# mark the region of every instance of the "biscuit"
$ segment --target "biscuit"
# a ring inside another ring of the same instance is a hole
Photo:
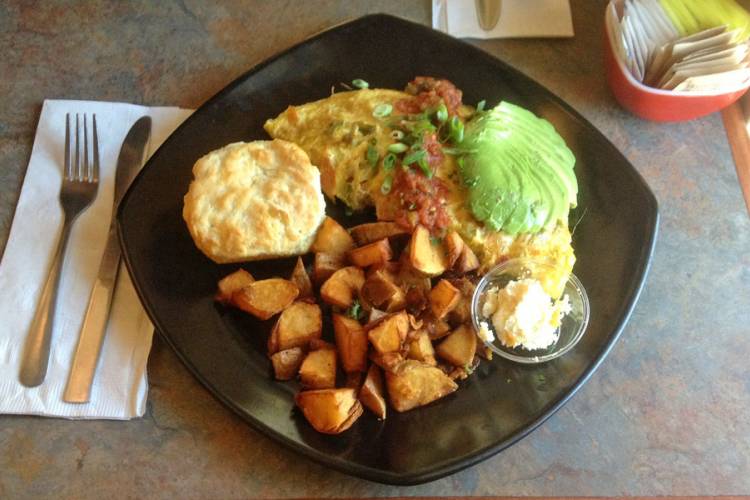
[[[295,144],[281,140],[233,143],[209,153],[198,160],[193,168],[193,180],[184,199],[183,216],[195,244],[204,254],[217,263],[228,263],[298,255],[307,252],[325,215],[325,203],[321,190],[319,170],[310,161],[306,153]]]

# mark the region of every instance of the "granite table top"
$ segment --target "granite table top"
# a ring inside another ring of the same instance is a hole
[[[150,392],[146,417],[127,422],[95,421],[81,422],[31,417],[0,416],[0,497],[102,498],[107,497],[257,497],[439,495],[640,495],[750,494],[750,225],[719,113],[685,123],[659,124],[642,121],[618,107],[606,85],[602,67],[603,1],[572,1],[575,38],[560,40],[497,40],[472,42],[535,78],[578,110],[620,149],[651,185],[660,203],[661,226],[651,271],[631,320],[604,364],[563,409],[527,438],[487,461],[444,479],[414,487],[391,487],[349,477],[300,457],[250,428],[200,386],[163,342],[156,338],[148,365]],[[180,0],[117,2],[104,1],[39,3],[12,0],[0,4],[0,253],[4,248],[31,149],[37,120],[44,98],[98,99],[153,105],[196,107],[252,65],[322,29],[365,13],[386,12],[425,24],[430,22],[430,1],[219,1]]]

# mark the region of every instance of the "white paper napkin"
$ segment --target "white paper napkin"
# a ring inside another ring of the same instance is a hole
[[[500,2],[500,15],[496,25],[489,31],[483,30],[478,23],[475,0],[432,0],[432,24],[434,28],[459,38],[476,38],[481,39],[531,37],[570,37],[574,36],[569,0],[494,0]]]
[[[77,418],[127,419],[144,415],[148,390],[146,366],[152,338],[153,328],[141,306],[125,268],[121,269],[102,352],[89,404],[71,404],[63,402],[62,397],[83,318],[105,244],[112,211],[116,162],[122,142],[133,123],[144,114],[153,117],[150,155],[192,111],[173,107],[148,107],[119,103],[57,100],[46,100],[43,106],[30,159],[4,255],[0,264],[0,413],[27,414]],[[58,200],[64,157],[65,113],[96,113],[100,152],[100,184],[97,198],[74,224],[62,273],[48,372],[43,384],[35,388],[25,388],[17,379],[25,340],[62,226],[62,212]]]

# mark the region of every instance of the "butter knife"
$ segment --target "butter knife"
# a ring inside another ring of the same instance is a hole
[[[116,218],[117,208],[128,187],[144,162],[151,131],[151,117],[145,116],[135,122],[126,136],[121,148],[117,161],[112,218],[109,228],[108,237],[96,280],[91,293],[63,398],[66,403],[85,403],[89,401],[92,383],[94,378],[105,334],[120,265],[120,250],[116,228]]]

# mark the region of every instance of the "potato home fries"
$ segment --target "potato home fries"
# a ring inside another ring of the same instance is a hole
[[[265,320],[276,319],[266,345],[276,380],[300,379],[301,388],[295,401],[310,424],[319,432],[335,434],[345,431],[368,409],[379,419],[385,419],[389,408],[401,413],[450,395],[491,353],[477,337],[471,322],[471,300],[477,280],[490,268],[510,258],[529,258],[555,264],[538,278],[549,297],[559,298],[575,261],[568,224],[568,210],[576,204],[577,184],[573,170],[574,158],[552,126],[529,111],[506,102],[486,111],[483,101],[473,108],[462,103],[462,92],[447,80],[419,76],[402,91],[370,88],[362,79],[351,82],[356,89],[335,93],[326,99],[289,108],[264,126],[273,139],[261,147],[273,149],[299,147],[319,171],[319,178],[294,180],[294,185],[273,188],[280,197],[260,200],[263,216],[284,219],[277,247],[312,254],[309,271],[300,256],[290,276],[258,280],[242,268],[219,281],[216,300]],[[374,210],[374,221],[348,228],[328,216],[317,227],[297,227],[295,193],[308,192],[310,186],[320,186],[330,202],[341,202],[351,211]],[[256,214],[233,214],[236,193],[254,182],[243,177],[229,189],[224,185],[196,186],[211,193],[212,220],[230,221],[216,237],[208,224],[201,226],[214,249],[223,250],[224,238],[246,241],[245,226]],[[245,155],[236,153],[228,165],[210,164],[210,168],[239,171]],[[263,170],[262,179],[276,179],[277,173],[266,171],[260,153],[254,155],[253,168]],[[286,245],[285,233],[296,242],[312,234],[309,250]],[[202,223],[199,210],[193,207],[187,225]],[[332,331],[324,331],[324,317],[331,317]],[[252,147],[238,142],[233,148]]]

